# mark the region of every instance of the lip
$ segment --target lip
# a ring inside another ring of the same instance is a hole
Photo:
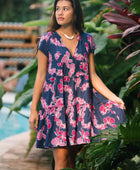
[[[62,17],[58,17],[58,21],[59,20],[61,21],[65,19]]]

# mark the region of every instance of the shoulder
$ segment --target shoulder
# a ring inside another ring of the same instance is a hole
[[[40,42],[44,40],[47,42],[53,35],[53,33],[52,32],[48,32],[44,34],[40,37]]]
[[[83,37],[88,39],[89,38],[93,38],[92,34],[90,33],[84,32],[80,35],[82,36],[83,36]]]

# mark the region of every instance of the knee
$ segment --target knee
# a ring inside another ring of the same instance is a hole
[[[65,149],[55,149],[54,151],[54,155],[55,165],[58,167],[66,168],[68,165],[68,151]]]

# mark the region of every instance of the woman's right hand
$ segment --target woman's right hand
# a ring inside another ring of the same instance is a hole
[[[37,131],[38,125],[38,112],[35,110],[32,111],[32,109],[30,115],[29,120],[30,126],[33,130]]]

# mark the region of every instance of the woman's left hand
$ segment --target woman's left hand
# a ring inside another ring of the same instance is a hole
[[[123,109],[127,109],[125,108],[125,104],[122,99],[116,96],[113,101],[119,104],[120,104]]]

